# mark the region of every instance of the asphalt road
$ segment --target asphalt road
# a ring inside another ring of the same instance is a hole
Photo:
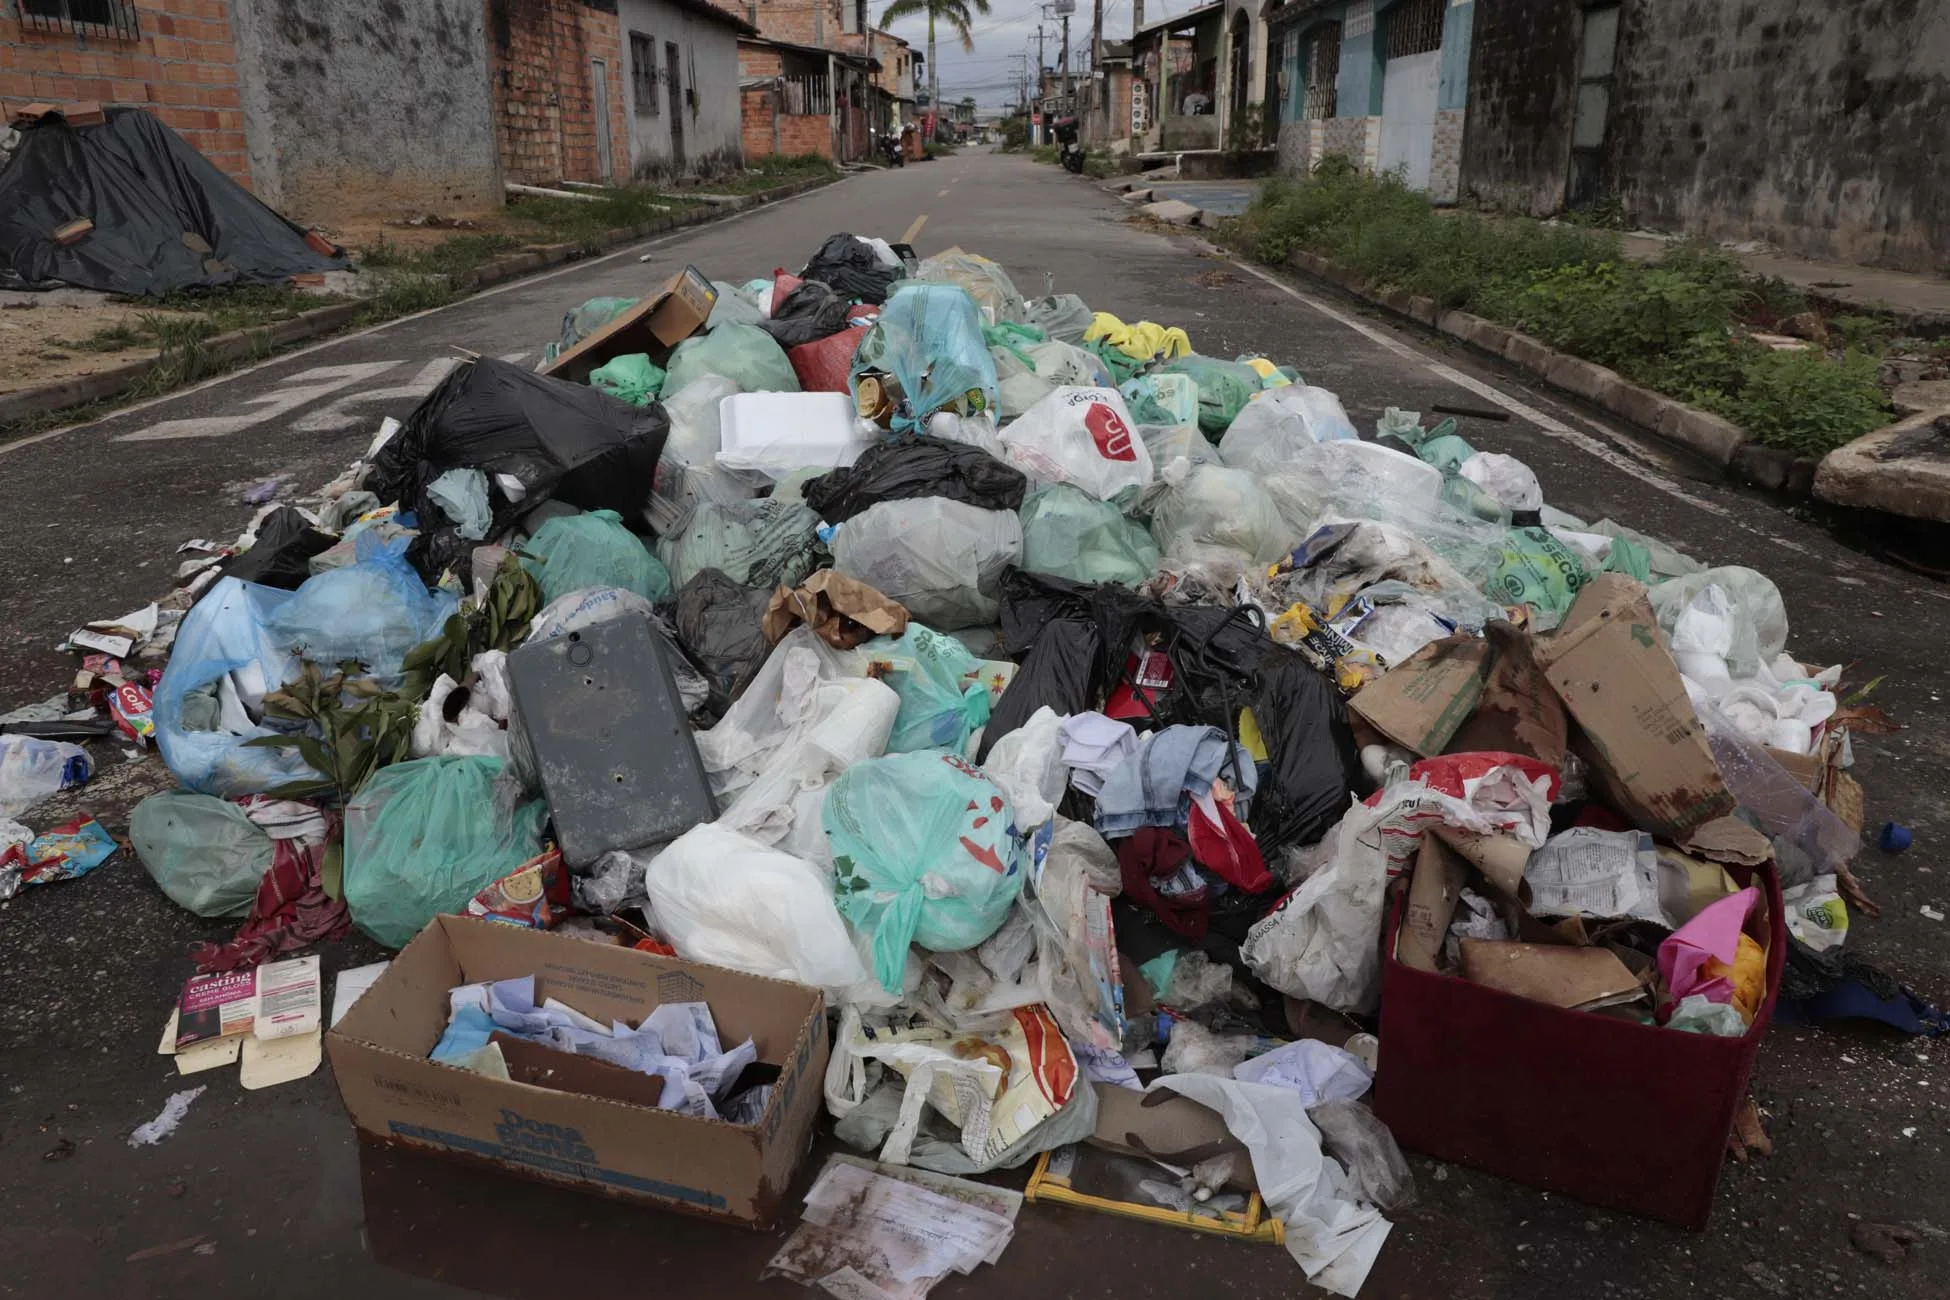
[[[1126,221],[1129,210],[1088,183],[1021,159],[976,154],[848,180],[794,201],[494,291],[448,309],[330,342],[84,426],[0,448],[0,708],[46,697],[73,671],[51,648],[76,623],[137,607],[166,588],[182,540],[233,534],[251,515],[241,489],[273,475],[309,489],[355,458],[383,413],[403,415],[455,348],[534,360],[566,310],[590,296],[639,293],[688,261],[734,281],[796,265],[834,230],[912,237],[924,255],[957,244],[1003,261],[1025,293],[1067,289],[1123,316],[1182,324],[1203,353],[1268,353],[1339,393],[1362,428],[1390,405],[1426,411],[1437,402],[1505,410],[1509,421],[1464,420],[1475,445],[1520,456],[1536,469],[1553,504],[1591,519],[1611,515],[1710,561],[1758,566],[1782,585],[1801,659],[1846,663],[1910,729],[1855,745],[1872,825],[1891,818],[1913,827],[1916,847],[1897,859],[1867,849],[1858,869],[1884,916],[1856,921],[1856,948],[1939,1002],[1950,997],[1944,927],[1919,909],[1950,910],[1941,793],[1950,712],[1940,698],[1950,619],[1946,590],[1853,553],[1771,503],[1733,491],[1476,361]],[[328,1074],[256,1094],[216,1071],[178,1133],[155,1148],[130,1149],[125,1137],[182,1084],[154,1048],[193,939],[227,935],[168,904],[131,861],[120,859],[82,882],[34,890],[0,910],[0,1295],[334,1297],[784,1295],[756,1277],[784,1234],[757,1235],[478,1175],[421,1158],[361,1155]],[[1692,1235],[1417,1158],[1421,1205],[1400,1215],[1366,1297],[1950,1296],[1950,1196],[1942,1173],[1950,1123],[1943,1048],[1864,1029],[1778,1030],[1767,1040],[1753,1084],[1775,1136],[1772,1159],[1726,1170],[1712,1227]],[[1054,1207],[1028,1207],[999,1266],[936,1293],[1090,1297],[1291,1297],[1309,1291],[1286,1254]],[[119,833],[133,801],[168,781],[151,762],[112,767],[77,796],[35,814],[46,825],[68,805],[89,807]],[[1920,1253],[1892,1266],[1850,1248],[1853,1220],[1919,1225]],[[373,958],[368,944],[327,950],[328,972]],[[1620,1133],[1620,1143],[1656,1144],[1659,1133]]]

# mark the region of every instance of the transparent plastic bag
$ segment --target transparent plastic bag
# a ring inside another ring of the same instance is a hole
[[[1192,426],[1195,432],[1198,419],[1198,389],[1194,380],[1183,374],[1152,373],[1129,379],[1118,389],[1125,398],[1134,419],[1142,423]]]
[[[901,704],[885,746],[888,752],[899,753],[935,748],[963,755],[971,736],[989,720],[992,701],[987,685],[979,679],[980,662],[959,640],[912,622],[899,638],[879,637],[858,647],[862,661],[887,665],[881,678],[898,694]]]
[[[1233,971],[1230,966],[1212,961],[1204,952],[1194,949],[1182,953],[1175,964],[1161,1001],[1176,1012],[1185,1013],[1216,1005],[1223,1005],[1230,1000],[1233,988]]]
[[[1029,320],[1023,299],[1002,265],[978,255],[962,253],[944,253],[922,260],[913,278],[917,281],[958,286],[971,296],[987,324],[1025,323]]]
[[[728,324],[688,338],[679,343],[671,355],[664,387],[676,393],[703,375],[714,374],[732,380],[741,392],[800,391],[799,381],[782,347],[767,333],[753,324]]]
[[[1002,573],[1021,559],[1023,542],[1022,525],[1016,511],[987,510],[944,498],[933,497],[878,503],[847,522],[832,536],[833,569],[866,583],[906,607],[911,617],[943,631],[994,624],[999,614],[998,594]]]
[[[768,499],[700,503],[691,509],[656,544],[656,552],[675,587],[680,588],[705,569],[718,569],[741,586],[796,586],[821,565],[824,551],[817,534],[818,518],[805,505]]]
[[[705,326],[707,330],[726,325],[755,325],[767,317],[767,311],[760,305],[757,295],[746,290],[743,286],[721,281],[712,281],[717,296]]]
[[[1268,564],[1285,556],[1299,539],[1251,472],[1219,466],[1194,466],[1180,460],[1164,468],[1164,489],[1152,506],[1151,533],[1163,555],[1176,562],[1221,561],[1240,554],[1259,564]]]
[[[975,947],[998,929],[1023,886],[1024,870],[1011,807],[998,787],[957,757],[932,750],[865,760],[847,769],[829,790],[822,816],[836,864],[836,887],[841,911],[870,938],[875,974],[888,992],[899,992],[910,943],[938,951],[958,952]]]
[[[710,823],[694,827],[665,847],[646,869],[646,888],[658,928],[683,958],[767,977],[814,985],[843,1002],[870,978],[833,901],[831,886],[817,866],[733,831]]]
[[[600,297],[590,299],[565,313],[559,337],[545,348],[541,364],[545,365],[580,342],[590,334],[608,324],[639,301],[635,298]]]
[[[553,602],[568,593],[597,587],[625,590],[653,602],[667,599],[672,591],[670,575],[641,539],[624,527],[618,514],[601,510],[582,514],[554,517],[545,521],[521,547],[526,566],[540,583],[545,601]]]
[[[851,383],[857,401],[862,378],[874,373],[887,375],[900,396],[891,427],[901,432],[924,426],[936,411],[953,408],[958,414],[973,415],[994,409],[998,401],[995,365],[983,335],[981,313],[968,293],[954,285],[900,282],[861,342],[854,356]]]
[[[1821,875],[1838,874],[1860,849],[1861,836],[1841,820],[1763,747],[1753,742],[1710,701],[1694,700],[1720,773],[1745,814],[1773,842],[1776,868],[1783,888],[1797,887]]]
[[[997,379],[998,411],[1003,421],[1014,420],[1049,395],[1056,385],[1034,372],[1033,368],[1011,349],[999,346],[991,348]]]
[[[1048,337],[1077,345],[1091,326],[1094,314],[1079,296],[1074,294],[1054,294],[1029,301],[1025,305],[1025,315],[1029,323],[1043,330]]]
[[[404,946],[437,915],[460,911],[477,892],[542,852],[546,804],[538,799],[510,807],[510,786],[501,780],[507,765],[494,757],[468,756],[414,759],[380,769],[346,806],[343,894],[355,924],[374,940],[394,949]]]
[[[1517,458],[1497,453],[1477,452],[1461,463],[1456,472],[1462,478],[1480,487],[1498,502],[1512,512],[1540,511],[1544,502],[1543,493],[1536,475],[1529,466]]]
[[[1648,589],[1653,608],[1661,628],[1670,636],[1679,617],[1706,586],[1717,585],[1728,595],[1734,635],[1726,657],[1733,678],[1752,677],[1784,651],[1789,631],[1785,605],[1778,587],[1762,573],[1740,566],[1722,566],[1702,570],[1664,582]]]
[[[646,520],[660,536],[674,528],[687,510],[706,501],[721,504],[752,498],[758,490],[748,477],[720,468],[716,462],[722,443],[721,400],[739,391],[735,382],[720,375],[705,375],[663,398],[663,408],[669,421],[669,433],[654,473],[652,490],[645,511]]]
[[[1140,423],[1136,426],[1137,433],[1149,452],[1154,468],[1160,472],[1174,461],[1182,459],[1194,466],[1205,465],[1220,466],[1224,463],[1217,448],[1200,433],[1195,422],[1165,425]],[[1306,527],[1294,524],[1293,531],[1298,535],[1304,535]],[[1305,521],[1310,525],[1312,515]]]
[[[1070,484],[1058,483],[1035,489],[1024,501],[1020,512],[1023,538],[1021,568],[1085,583],[1113,582],[1134,587],[1149,578],[1157,567],[1161,556],[1149,533],[1112,503],[1100,500]]]
[[[1262,392],[1246,403],[1226,429],[1218,447],[1226,465],[1245,470],[1272,472],[1285,469],[1304,459],[1319,442],[1359,438],[1337,397],[1329,390],[1305,385],[1292,385]]]
[[[405,542],[385,543],[370,533],[360,536],[355,564],[309,578],[265,619],[266,632],[272,645],[327,667],[351,660],[364,664],[367,673],[383,681],[397,681],[406,652],[437,634],[458,606],[458,596],[443,590],[430,590],[404,557]]]
[[[249,912],[264,875],[273,864],[274,846],[269,834],[252,822],[241,807],[226,800],[176,789],[151,795],[135,807],[129,821],[129,840],[149,875],[173,902],[203,917],[241,917]]]
[[[1069,482],[1101,500],[1117,499],[1141,490],[1151,483],[1155,471],[1147,449],[1135,433],[1132,420],[1120,394],[1113,388],[1060,386],[1000,432],[1008,461],[1038,483]]]
[[[24,814],[43,800],[62,789],[82,784],[91,775],[92,765],[85,749],[75,744],[17,735],[0,735],[0,818],[14,818]]]
[[[1161,367],[1159,373],[1186,375],[1197,384],[1199,405],[1198,424],[1208,438],[1217,441],[1244,407],[1262,388],[1261,378],[1250,366],[1217,358],[1193,354],[1171,360]]]
[[[715,794],[724,801],[751,785],[781,751],[815,719],[819,701],[818,687],[825,683],[859,676],[857,652],[841,652],[827,645],[803,623],[785,634],[717,725],[696,734],[698,750]]]
[[[1417,1196],[1412,1173],[1390,1131],[1365,1105],[1351,1099],[1326,1102],[1308,1109],[1307,1116],[1320,1131],[1325,1149],[1344,1166],[1353,1198],[1392,1213],[1414,1206]]]
[[[1024,351],[1039,376],[1059,386],[1105,386],[1110,384],[1109,372],[1097,355],[1085,349],[1060,340],[1049,340],[1026,347]]]

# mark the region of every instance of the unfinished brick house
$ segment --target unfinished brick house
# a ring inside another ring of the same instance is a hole
[[[601,183],[627,179],[630,170],[627,68],[615,0],[487,0],[488,57],[501,167],[508,181],[545,186],[566,180]]]

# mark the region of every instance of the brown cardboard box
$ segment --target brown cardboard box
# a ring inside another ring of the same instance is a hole
[[[1436,835],[1427,833],[1423,838],[1409,888],[1405,917],[1397,939],[1396,959],[1412,969],[1433,972],[1440,968],[1445,940],[1459,900],[1465,874],[1463,860]]]
[[[1428,644],[1353,696],[1349,702],[1352,712],[1389,739],[1424,758],[1442,754],[1450,739],[1473,713],[1482,697],[1491,664],[1491,647],[1480,638],[1460,634]]]
[[[1623,574],[1604,574],[1586,585],[1556,632],[1536,638],[1534,656],[1582,732],[1574,747],[1589,761],[1604,798],[1639,827],[1663,838],[1679,839],[1704,822],[1732,811],[1736,801],[1724,784],[1679,673],[1660,632],[1644,586]]]
[[[822,993],[805,986],[479,919],[441,915],[418,935],[326,1038],[341,1097],[355,1126],[375,1137],[459,1155],[538,1181],[563,1183],[762,1228],[773,1226],[821,1109],[828,1041]],[[599,1071],[575,1071],[575,1090],[486,1077],[427,1059],[448,1021],[448,990],[462,983],[535,975],[538,999],[553,995],[593,1018],[637,1022],[662,1002],[705,1001],[726,1044],[753,1038],[760,1061],[781,1070],[761,1123],[742,1126],[656,1109],[605,1094]]]
[[[589,374],[617,356],[642,353],[658,358],[705,325],[718,294],[708,278],[696,266],[688,266],[655,291],[543,367],[544,374],[578,383],[587,383]]]

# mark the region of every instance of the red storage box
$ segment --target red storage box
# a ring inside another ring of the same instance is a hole
[[[1787,944],[1779,885],[1770,865],[1752,873],[1767,905],[1768,951],[1766,997],[1751,1029],[1741,1038],[1710,1036],[1641,1025],[1587,1011],[1568,1010],[1399,963],[1393,953],[1406,909],[1406,893],[1393,911],[1385,964],[1375,1109],[1402,1147],[1587,1201],[1700,1230],[1707,1224],[1731,1128],[1776,1001]]]

